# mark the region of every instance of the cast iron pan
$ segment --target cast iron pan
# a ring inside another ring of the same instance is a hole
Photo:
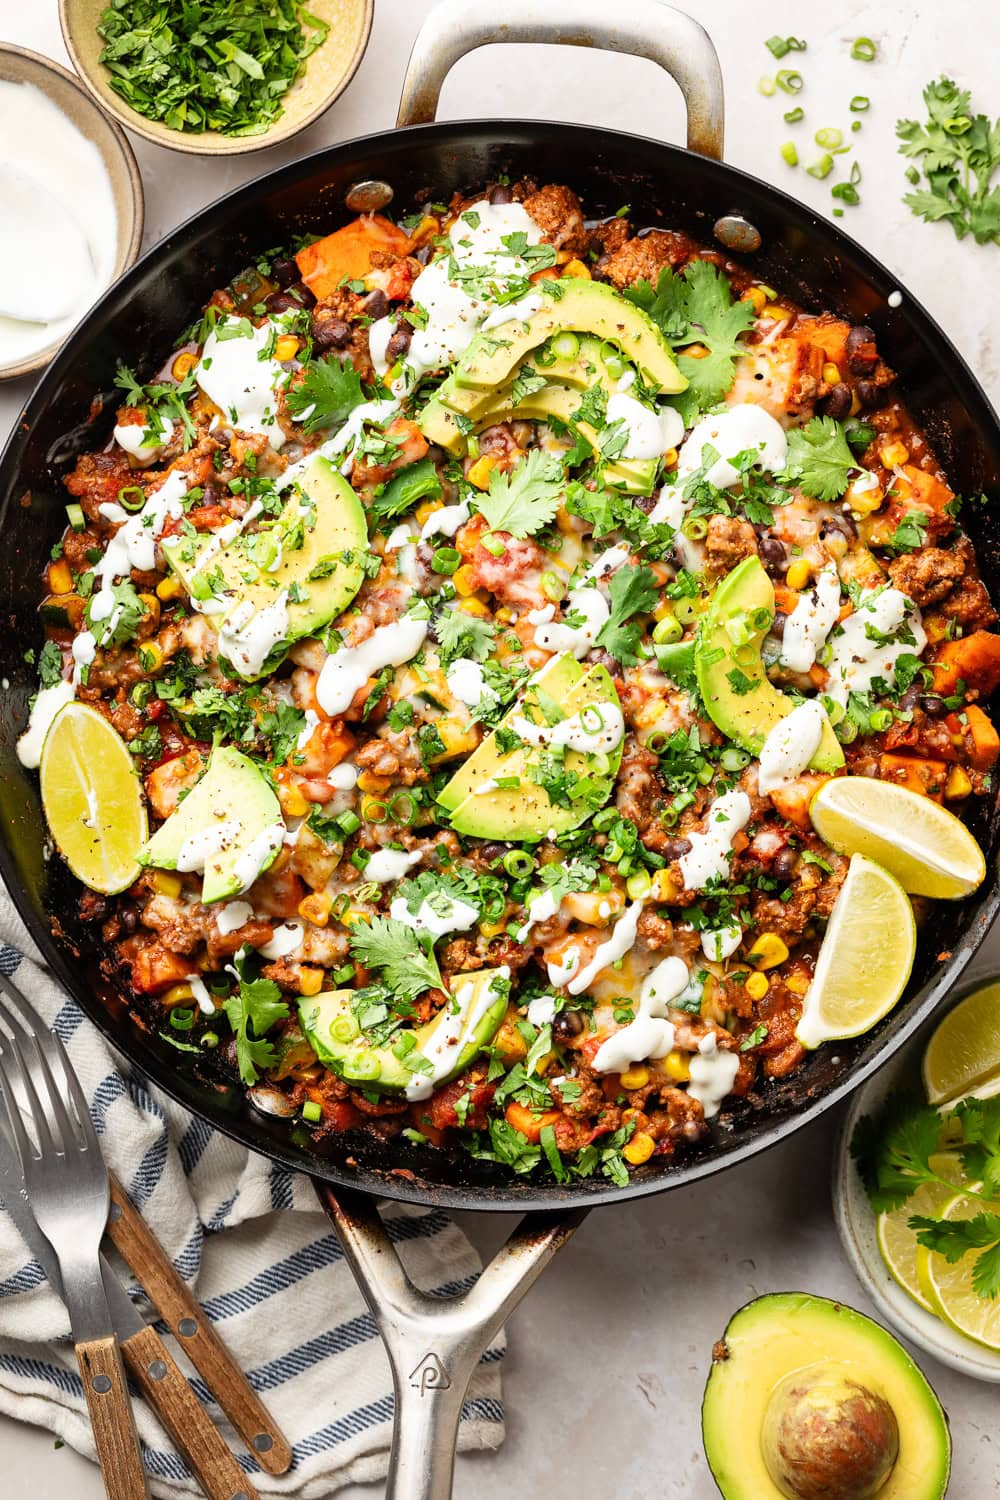
[[[349,216],[344,195],[365,179],[390,184],[397,211],[475,188],[500,172],[568,184],[580,194],[589,215],[601,218],[628,203],[634,223],[677,227],[710,245],[720,216],[736,216],[719,230],[728,246],[761,244],[744,258],[757,274],[811,310],[827,309],[870,325],[958,492],[968,495],[1000,491],[1000,427],[983,391],[942,330],[905,291],[898,309],[887,303],[897,284],[891,273],[842,231],[773,188],[710,158],[721,153],[721,83],[712,46],[696,24],[647,0],[610,26],[592,0],[586,26],[534,22],[529,7],[496,37],[483,3],[435,10],[410,65],[402,116],[431,119],[440,81],[455,57],[486,40],[561,40],[636,50],[669,66],[688,97],[691,141],[707,156],[631,135],[563,124],[499,121],[418,125],[355,140],[309,155],[228,195],[167,236],[100,300],[40,381],[0,460],[0,610],[5,624],[0,648],[0,870],[36,942],[61,983],[129,1060],[191,1110],[253,1149],[334,1184],[417,1202],[476,1209],[551,1209],[640,1196],[696,1180],[779,1141],[843,1097],[902,1044],[955,980],[984,936],[999,903],[996,865],[1000,836],[996,807],[980,806],[972,824],[987,853],[989,876],[980,893],[960,904],[940,904],[923,931],[918,962],[906,996],[879,1027],[855,1043],[823,1048],[789,1081],[770,1084],[716,1123],[710,1140],[672,1166],[647,1165],[622,1189],[600,1178],[566,1187],[516,1179],[489,1164],[354,1134],[313,1146],[303,1128],[259,1113],[236,1088],[136,1023],[100,971],[100,932],[76,918],[78,888],[48,849],[36,775],[21,768],[14,750],[37,678],[24,653],[42,642],[37,609],[42,566],[65,523],[63,478],[78,453],[103,444],[114,419],[113,374],[120,359],[148,379],[211,294],[262,252],[306,231],[326,232]],[[1000,527],[991,507],[970,506],[963,516],[993,595],[1000,598]]]

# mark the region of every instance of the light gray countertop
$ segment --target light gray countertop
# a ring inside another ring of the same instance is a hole
[[[712,1348],[732,1311],[761,1291],[803,1289],[839,1298],[872,1312],[839,1247],[828,1200],[833,1122],[818,1124],[743,1168],[666,1197],[593,1214],[512,1320],[504,1380],[509,1437],[499,1454],[458,1460],[456,1496],[505,1500],[513,1484],[554,1500],[617,1494],[625,1500],[708,1500],[715,1492],[701,1451],[698,1408]],[[829,210],[829,186],[783,166],[778,148],[793,132],[780,118],[791,101],[761,98],[756,81],[777,67],[761,43],[771,33],[808,35],[809,52],[786,60],[806,72],[811,121],[844,124],[846,99],[858,92],[873,98],[858,141],[864,203],[846,214],[843,225],[881,257],[945,327],[995,400],[1000,398],[1000,348],[994,349],[991,326],[1000,297],[1000,250],[956,242],[947,227],[920,225],[899,202],[904,185],[893,136],[896,117],[919,113],[921,87],[943,70],[959,78],[982,110],[998,112],[995,61],[1000,46],[1000,9],[977,0],[842,1],[834,7],[805,6],[786,0],[686,0],[719,47],[728,94],[726,159]],[[459,64],[443,93],[444,117],[521,114],[607,125],[675,141],[683,139],[683,111],[676,87],[648,63],[612,55],[509,47],[489,49]],[[196,209],[242,182],[307,150],[393,125],[406,56],[431,0],[378,0],[370,50],[348,92],[322,121],[286,147],[220,162],[181,156],[134,139],[146,189],[148,246]],[[954,1500],[981,1500],[1000,1491],[996,1393],[920,1356],[949,1413],[955,1440]],[[103,1492],[97,1470],[66,1449],[54,1454],[50,1435],[0,1419],[5,1493],[43,1500],[95,1500]],[[53,0],[0,0],[0,36],[65,61]],[[27,385],[0,387],[0,437],[6,434],[29,390]],[[879,42],[881,60],[869,67],[849,60],[849,43],[861,33]],[[496,1243],[501,1225],[462,1217],[483,1247]],[[1000,966],[1000,936],[988,940],[976,969]],[[343,1490],[344,1500],[375,1500],[373,1488]],[[799,127],[800,154],[809,160],[809,136]]]

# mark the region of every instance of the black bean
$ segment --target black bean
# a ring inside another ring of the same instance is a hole
[[[825,519],[820,532],[821,537],[825,537],[833,533],[840,533],[850,541],[858,536],[858,529],[851,515],[847,512],[837,512]]]
[[[692,846],[690,839],[681,836],[670,838],[664,841],[658,852],[669,861],[678,859],[689,852]]]
[[[130,935],[135,933],[139,925],[139,911],[133,903],[124,903],[119,909],[119,917],[122,929],[125,933]]]
[[[301,305],[295,296],[287,291],[281,291],[270,294],[265,300],[265,307],[268,313],[274,314],[294,310],[301,310]]]
[[[510,846],[498,841],[487,841],[480,845],[478,852],[481,859],[488,864],[492,864],[503,857],[508,850]]]
[[[569,1041],[582,1033],[585,1024],[581,1013],[576,1010],[565,1010],[558,1013],[553,1020],[552,1033],[554,1040],[561,1042]]]
[[[343,348],[349,343],[351,335],[351,327],[344,319],[334,318],[314,323],[312,333],[313,346],[319,351],[334,348]]]
[[[840,421],[849,414],[852,403],[852,394],[849,386],[843,382],[838,382],[819,403],[823,414]]]
[[[942,697],[934,695],[925,695],[920,698],[920,706],[927,715],[932,718],[943,718],[950,712]]]
[[[302,282],[298,282],[289,288],[303,307],[310,308],[315,306],[317,299],[311,289]]]
[[[299,267],[293,258],[279,257],[272,262],[272,274],[274,279],[280,287],[286,288],[299,279],[300,274]]]
[[[786,563],[786,549],[784,543],[774,536],[765,536],[759,540],[759,551],[762,562],[768,571],[783,569]]]
[[[799,857],[797,851],[786,846],[776,856],[772,865],[772,874],[778,879],[787,879],[792,876],[796,868]]]
[[[498,184],[489,189],[488,200],[491,204],[496,205],[508,204],[512,202],[513,195],[509,185]]]
[[[920,705],[921,694],[919,689],[910,687],[902,696],[899,701],[899,707],[906,712],[911,712]]]
[[[866,409],[871,410],[879,408],[885,404],[886,396],[886,388],[871,380],[861,379],[857,385],[857,394],[862,406]]]
[[[365,316],[375,319],[379,319],[386,316],[389,311],[389,301],[384,291],[377,287],[365,297],[361,305],[361,309]]]
[[[878,362],[878,355],[875,332],[867,325],[857,325],[849,331],[846,347],[848,366],[852,373],[861,376],[867,376],[874,370]]]
[[[406,354],[409,349],[413,334],[413,327],[407,322],[402,319],[388,341],[386,348],[386,357],[390,362]]]
[[[783,635],[788,616],[778,611],[775,615],[770,628],[770,633],[780,639]]]

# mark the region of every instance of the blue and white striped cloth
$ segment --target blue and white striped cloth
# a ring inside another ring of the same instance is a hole
[[[196,1378],[193,1385],[261,1494],[319,1500],[349,1482],[378,1480],[385,1472],[394,1406],[389,1369],[377,1332],[308,1180],[230,1142],[154,1089],[122,1062],[77,1007],[48,981],[30,939],[0,886],[0,969],[11,975],[62,1037],[88,1097],[107,1162],[116,1172],[293,1445],[295,1460],[290,1472],[277,1478],[262,1472]],[[50,1430],[81,1453],[96,1458],[64,1310],[0,1204],[0,1412]],[[475,1250],[443,1212],[397,1206],[386,1216],[389,1231],[415,1284],[447,1296],[471,1284],[481,1265]],[[459,1443],[462,1451],[497,1448],[505,1435],[499,1369],[506,1347],[502,1334],[487,1352],[469,1390]],[[133,1403],[152,1491],[160,1496],[202,1493],[145,1402]]]

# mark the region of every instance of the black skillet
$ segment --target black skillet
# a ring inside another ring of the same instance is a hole
[[[106,294],[46,373],[29,401],[0,462],[0,608],[6,622],[0,645],[0,870],[29,929],[57,977],[128,1060],[195,1113],[253,1149],[313,1176],[390,1350],[399,1412],[390,1472],[389,1493],[438,1500],[450,1495],[454,1442],[464,1389],[485,1343],[589,1207],[671,1189],[733,1165],[793,1132],[841,1099],[894,1053],[951,987],[983,938],[998,907],[996,806],[979,808],[973,828],[987,852],[989,879],[975,898],[937,907],[922,933],[918,962],[905,997],[884,1022],[857,1042],[820,1049],[792,1080],[766,1085],[753,1100],[720,1117],[707,1143],[675,1164],[641,1168],[624,1189],[598,1179],[563,1187],[515,1179],[489,1164],[352,1135],[315,1146],[289,1122],[260,1113],[234,1088],[130,1018],[127,1005],[100,972],[100,938],[76,916],[77,890],[58,859],[49,859],[36,777],[20,768],[14,749],[37,678],[24,653],[41,642],[36,610],[41,569],[65,519],[61,479],[79,452],[102,445],[112,423],[114,366],[122,358],[148,378],[213,291],[265,250],[307,230],[325,232],[348,216],[345,203],[375,208],[392,196],[399,210],[473,189],[501,172],[569,184],[596,218],[628,205],[637,224],[673,226],[743,257],[756,274],[805,306],[869,323],[958,492],[1000,491],[1000,425],[977,381],[940,328],[906,292],[899,300],[895,278],[842,231],[770,186],[722,164],[722,82],[715,50],[698,23],[651,0],[573,0],[570,19],[536,17],[534,0],[505,0],[500,28],[488,0],[448,0],[432,12],[413,48],[396,129],[323,150],[256,180],[204,210],[161,242]],[[688,150],[632,135],[562,124],[504,121],[432,124],[443,78],[463,54],[493,41],[530,41],[590,46],[642,55],[667,68],[683,89],[688,111]],[[460,1304],[423,1299],[406,1282],[373,1206],[376,1196],[447,1208],[529,1212],[529,1218]],[[1000,595],[1000,528],[989,507],[970,507],[964,517],[993,596]]]

